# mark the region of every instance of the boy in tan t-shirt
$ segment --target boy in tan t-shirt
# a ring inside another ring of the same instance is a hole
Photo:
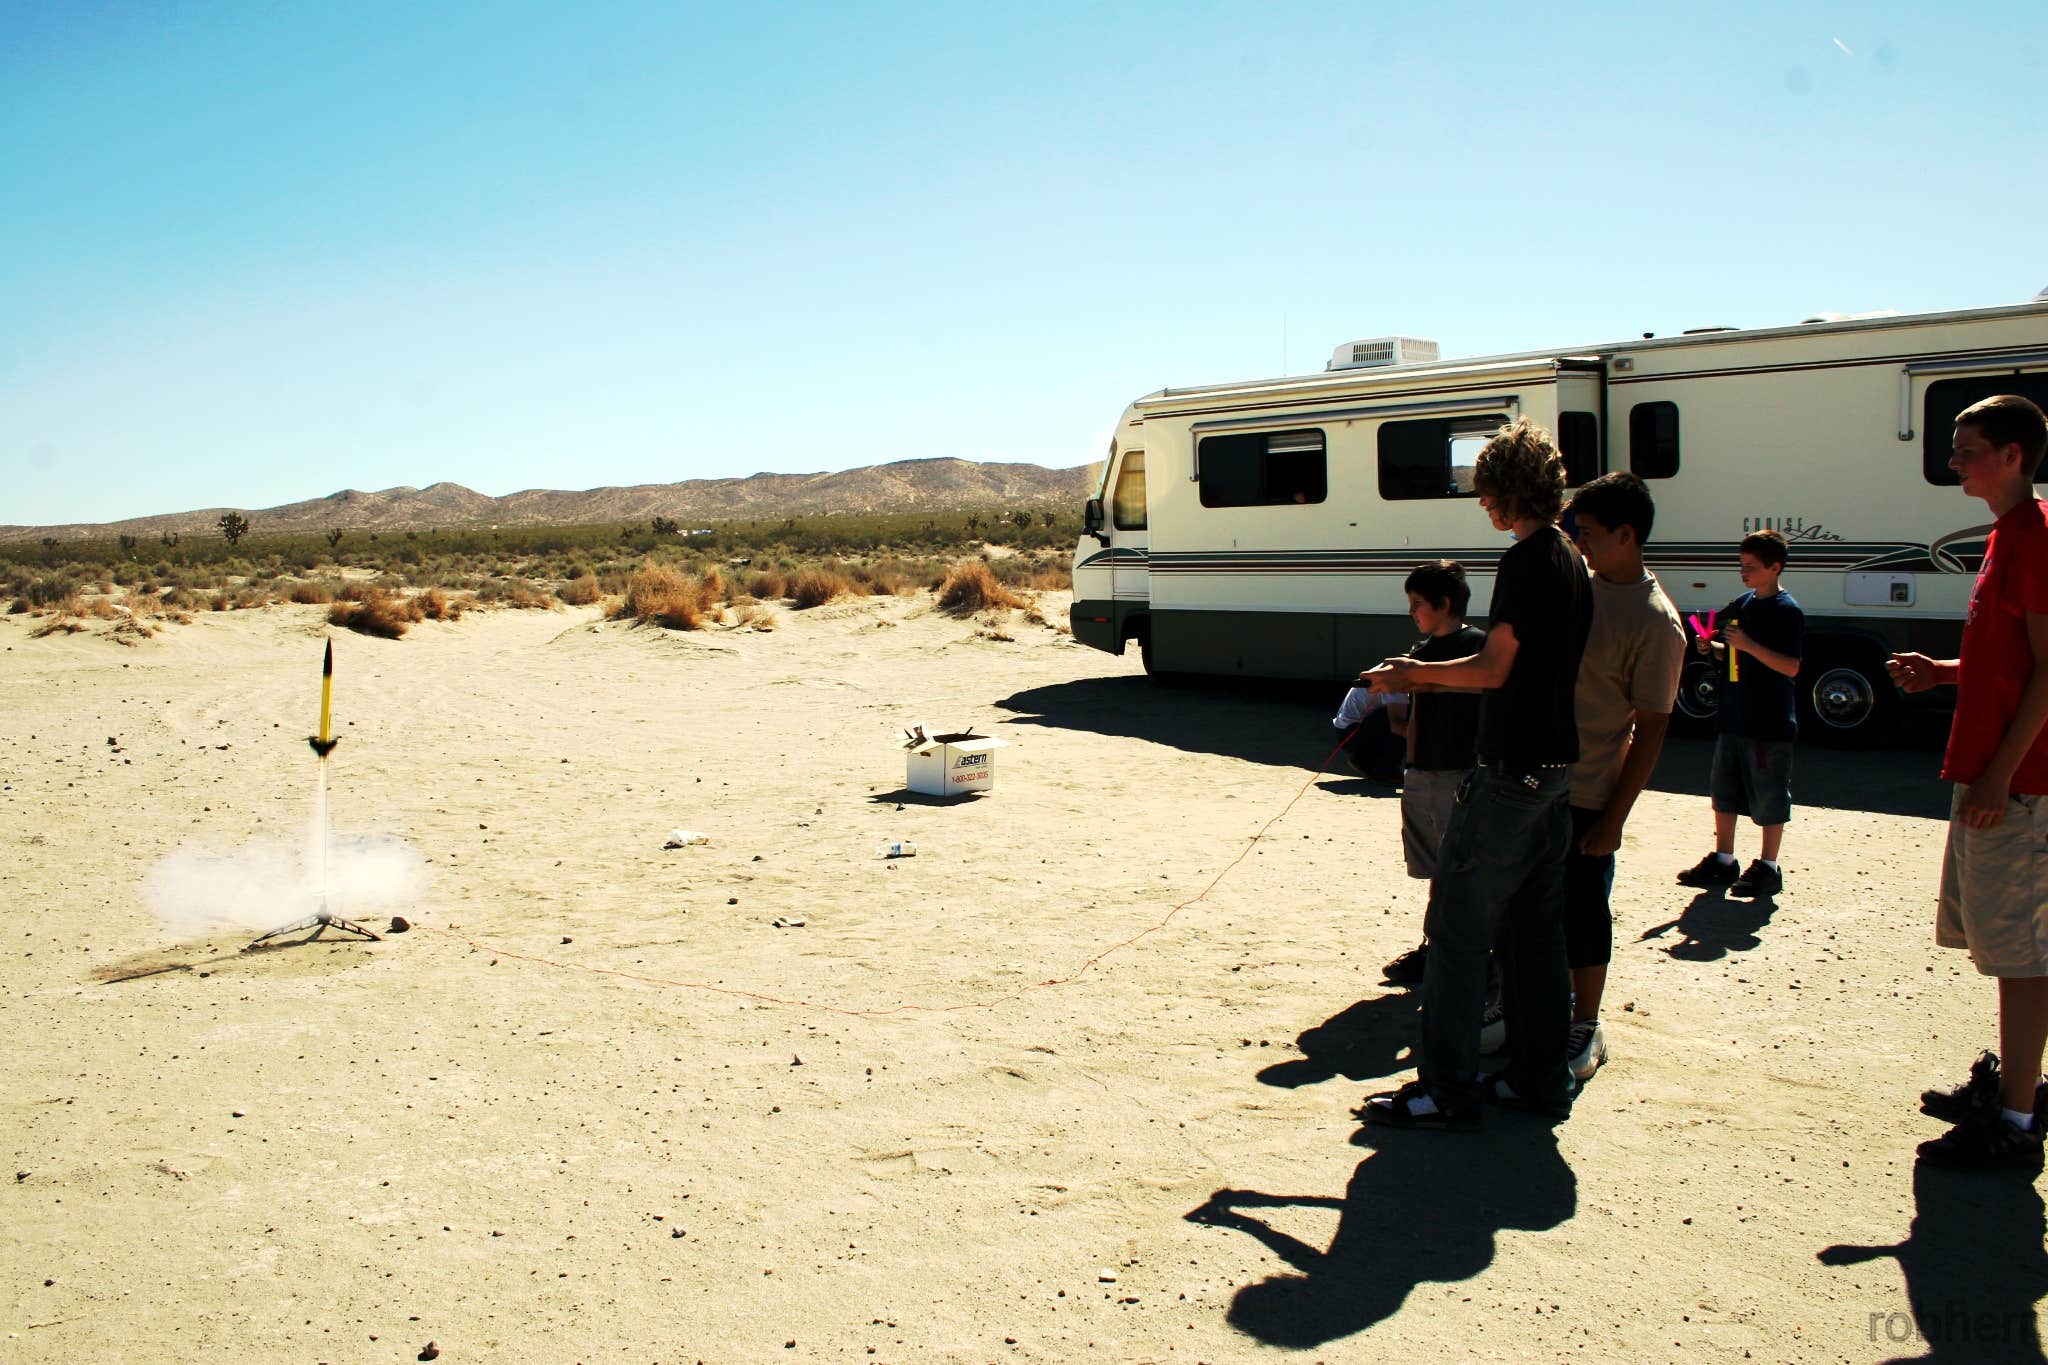
[[[1568,1054],[1574,1075],[1583,1082],[1605,1061],[1608,1051],[1598,1015],[1612,949],[1611,889],[1623,825],[1649,779],[1663,745],[1683,665],[1685,636],[1678,613],[1642,559],[1654,517],[1654,503],[1641,478],[1619,471],[1586,484],[1573,499],[1567,514],[1578,546],[1592,571],[1593,618],[1574,693],[1581,755],[1572,768],[1570,797],[1573,837],[1565,874],[1565,930],[1574,997]]]

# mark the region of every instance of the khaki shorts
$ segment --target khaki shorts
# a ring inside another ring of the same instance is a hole
[[[1470,774],[1470,770],[1425,770],[1410,768],[1405,770],[1401,795],[1402,841],[1407,872],[1412,879],[1432,880],[1437,870],[1440,851],[1459,788]]]
[[[1995,977],[2048,977],[2048,796],[2012,796],[2001,821],[1989,830],[1971,828],[1955,817],[1966,788],[1955,786],[1938,903],[1936,938],[1939,946],[1967,949],[1979,973]]]

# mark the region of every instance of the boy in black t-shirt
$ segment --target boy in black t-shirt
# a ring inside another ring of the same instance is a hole
[[[1587,570],[1580,554],[1556,527],[1564,486],[1563,462],[1548,432],[1522,419],[1499,430],[1476,459],[1473,484],[1496,529],[1513,531],[1517,541],[1499,559],[1485,645],[1472,658],[1444,663],[1392,658],[1363,676],[1377,689],[1410,692],[1445,687],[1483,687],[1477,744],[1479,762],[1460,790],[1441,847],[1425,925],[1430,943],[1423,989],[1423,1033],[1416,1081],[1366,1102],[1368,1122],[1431,1129],[1472,1126],[1486,1094],[1558,1117],[1568,1114],[1576,1086],[1566,1062],[1570,993],[1563,923],[1563,875],[1570,842],[1569,769],[1579,753],[1574,691],[1592,612]],[[1508,1069],[1483,1087],[1477,1066],[1489,947],[1498,944],[1511,1054]]]
[[[1472,769],[1480,699],[1475,693],[1425,692],[1406,706],[1393,705],[1397,725],[1405,718],[1406,744],[1401,802],[1403,857],[1410,877],[1427,881],[1435,876],[1440,848],[1458,787]],[[1479,652],[1485,634],[1464,622],[1470,591],[1463,566],[1453,560],[1441,560],[1415,567],[1404,583],[1410,617],[1424,634],[1408,656],[1426,662],[1462,659]],[[1412,986],[1422,981],[1428,946],[1426,942],[1394,958],[1382,969],[1386,981]]]
[[[1789,555],[1783,535],[1772,529],[1747,535],[1738,545],[1741,577],[1748,591],[1720,610],[1713,639],[1697,638],[1693,647],[1717,660],[1716,738],[1710,782],[1717,850],[1676,877],[1681,884],[1704,888],[1727,886],[1731,895],[1769,899],[1783,889],[1778,859],[1791,808],[1790,780],[1797,725],[1793,685],[1803,654],[1803,610],[1778,584]],[[1738,876],[1734,853],[1737,816],[1747,815],[1762,829],[1760,857]]]

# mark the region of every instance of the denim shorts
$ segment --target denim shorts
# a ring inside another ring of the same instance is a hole
[[[1724,814],[1747,815],[1760,827],[1788,824],[1791,810],[1790,788],[1794,742],[1789,740],[1759,740],[1725,733],[1717,736],[1712,762],[1710,790],[1713,811]]]

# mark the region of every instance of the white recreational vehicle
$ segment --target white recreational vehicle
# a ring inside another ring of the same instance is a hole
[[[1897,648],[1953,657],[1989,519],[1947,470],[1953,416],[1980,397],[2017,391],[2048,407],[2048,293],[2029,304],[1910,316],[1820,316],[1796,325],[1752,330],[1712,328],[1670,337],[1485,358],[1438,360],[1433,343],[1393,337],[1344,345],[1322,374],[1160,391],[1135,401],[1120,420],[1074,561],[1073,635],[1113,654],[1138,641],[1148,671],[1337,680],[1413,643],[1401,583],[1415,563],[1444,556],[1462,561],[1472,576],[1474,616],[1484,616],[1503,540],[1473,503],[1471,463],[1488,434],[1519,414],[1555,431],[1573,488],[1609,470],[1629,469],[1648,480],[1659,510],[1646,558],[1683,614],[1718,607],[1739,594],[1735,542],[1752,529],[1777,528],[1791,543],[1784,583],[1807,612],[1807,647],[1798,689],[1809,732],[1844,737],[1872,734],[1900,702],[1881,664]],[[1688,672],[1677,707],[1693,721],[1710,716],[1714,693],[1703,662]]]

